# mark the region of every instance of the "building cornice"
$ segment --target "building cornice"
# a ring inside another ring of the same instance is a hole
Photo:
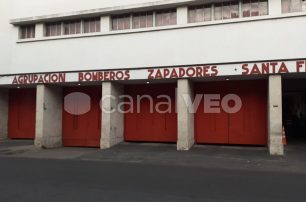
[[[150,9],[150,10],[167,8],[193,4],[204,3],[209,3],[213,0],[200,0],[202,1],[196,0],[163,0],[161,1],[157,1],[144,3],[134,4],[119,6],[108,7],[95,9],[91,9],[71,12],[62,13],[46,15],[36,16],[21,18],[11,19],[9,24],[17,25],[21,25],[52,21],[79,18],[108,15],[113,14],[117,14],[134,11],[134,12],[146,10]]]

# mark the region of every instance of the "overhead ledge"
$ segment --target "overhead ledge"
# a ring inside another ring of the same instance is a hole
[[[211,0],[200,0],[202,1],[196,0],[163,0],[159,1],[144,3],[127,5],[110,7],[95,9],[84,10],[71,12],[54,14],[46,15],[36,16],[21,18],[11,19],[9,24],[16,25],[22,25],[43,22],[47,22],[52,21],[78,18],[99,16],[113,14],[118,14],[131,11],[135,12],[140,11],[151,9],[158,9],[169,8],[175,6],[187,5],[201,3],[208,3],[213,1]]]

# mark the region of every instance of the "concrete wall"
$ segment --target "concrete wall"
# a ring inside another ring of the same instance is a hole
[[[269,0],[269,15],[280,15],[282,12],[282,0]]]
[[[47,148],[51,148],[58,147],[62,145],[62,89],[59,87],[50,87],[52,86],[39,85],[37,88],[37,92],[36,115],[36,130],[35,145],[38,147]]]
[[[11,0],[0,0],[0,25],[1,29],[0,34],[0,74],[5,74],[10,71],[12,54],[12,48],[15,44],[15,42],[17,38],[17,34],[15,38],[15,30],[12,25],[9,24],[9,20],[14,16],[12,13],[12,4]]]
[[[7,139],[8,135],[8,98],[8,90],[6,89],[0,89],[0,140],[3,139]]]
[[[178,7],[177,10],[177,24],[179,25],[183,25],[188,23],[188,7]]]
[[[284,147],[282,141],[282,126],[283,128],[282,119],[282,79],[280,75],[272,75],[274,76],[269,76],[268,99],[268,141],[269,153],[272,155],[283,155],[284,153]]]
[[[12,67],[6,73],[23,73],[32,72],[63,71],[122,68],[165,66],[199,64],[267,60],[283,59],[304,58],[306,50],[306,38],[305,40],[306,30],[305,23],[306,17],[300,17],[298,18],[289,18],[283,19],[219,25],[170,30],[166,30],[158,32],[149,32],[80,38],[14,44]],[[40,52],[40,57],[36,57],[37,52]]]
[[[306,48],[305,43],[306,28],[305,24],[306,16],[278,19],[271,19],[256,21],[247,21],[252,18],[244,18],[245,21],[225,24],[218,24],[206,26],[192,27],[159,31],[140,32],[136,33],[64,39],[23,43],[17,43],[18,29],[11,26],[8,22],[9,18],[27,17],[83,10],[88,9],[148,2],[153,0],[101,1],[90,0],[86,1],[74,1],[70,0],[64,1],[56,0],[52,1],[48,0],[42,1],[33,0],[21,1],[15,1],[0,0],[0,2],[5,2],[12,6],[12,11],[7,11],[6,6],[0,7],[6,14],[0,25],[6,31],[0,33],[5,35],[0,40],[1,47],[12,48],[5,56],[5,62],[0,58],[1,74],[80,70],[107,69],[164,66],[233,62],[301,58],[305,57]],[[279,16],[280,10],[278,0],[270,0],[270,16]],[[180,25],[186,23],[186,8],[178,7],[178,21]],[[9,52],[11,52],[11,64],[9,60]]]
[[[178,127],[178,136],[177,149],[180,150],[189,150],[194,143],[194,117],[193,102],[194,98],[193,90],[193,86],[188,79],[180,79],[179,81],[178,79],[177,98],[177,105]]]
[[[123,141],[124,137],[123,138],[124,126],[124,114],[118,111],[118,103],[123,101],[118,96],[123,95],[124,91],[123,86],[115,83],[109,82],[104,82],[102,85],[102,121],[101,125],[102,125],[101,143],[100,145],[101,149],[106,149],[111,147]]]

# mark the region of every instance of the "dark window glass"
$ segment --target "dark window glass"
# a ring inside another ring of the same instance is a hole
[[[155,17],[156,23],[155,21],[156,26],[160,26],[173,25],[177,24],[177,15],[176,10],[163,10],[165,11],[160,11],[156,12],[156,19]]]
[[[70,21],[64,22],[64,35],[70,35],[77,34],[81,33],[81,20],[77,21]]]
[[[62,27],[62,23],[60,22],[56,22],[52,23],[47,23],[45,26],[45,36],[49,37],[50,36],[57,36],[62,34],[61,27]]]
[[[207,21],[210,21],[212,19],[211,14],[211,5],[205,5],[201,6],[191,7],[188,9],[188,22],[191,23]]]
[[[306,11],[306,0],[282,0],[282,12],[285,13],[299,12],[303,12]]]
[[[101,23],[100,18],[93,18],[91,19],[85,19],[83,25],[83,32],[86,33],[100,32],[101,30],[101,25],[100,25]]]
[[[25,26],[21,26],[20,29],[20,39],[24,39],[35,38],[35,25],[27,25]]]
[[[113,16],[112,19],[112,30],[121,30],[130,29],[131,27],[131,16],[126,14],[126,15]]]
[[[244,17],[259,16],[268,15],[268,0],[243,0],[242,3],[242,16]]]

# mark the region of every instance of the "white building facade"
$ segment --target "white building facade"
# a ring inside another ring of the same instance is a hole
[[[259,145],[268,147],[270,154],[280,155],[284,154],[283,141],[283,128],[296,115],[302,124],[305,109],[304,90],[302,86],[306,73],[306,0],[170,0],[156,1],[150,0],[76,1],[68,0],[64,1],[54,0],[34,1],[0,0],[0,45],[0,133],[2,138],[33,138],[37,146],[50,148],[60,146],[84,146],[108,148],[122,141],[151,142],[176,142],[179,150],[188,150],[195,144]],[[141,103],[141,113],[107,113],[100,110],[99,103],[102,97],[112,95],[115,99],[102,100],[102,106],[109,109],[116,108],[120,101],[119,96],[125,94],[132,96],[149,94],[153,96],[165,94],[175,101],[176,111],[164,114],[146,112],[147,102]],[[218,113],[202,113],[205,103],[192,113],[187,110],[191,107],[195,107],[183,98],[183,94],[194,100],[196,94],[220,94],[219,103],[228,94],[238,95],[242,101],[242,109],[233,115],[222,110]],[[65,111],[65,98],[76,91],[90,96],[91,108],[85,115],[71,115]],[[286,108],[293,102],[297,102],[298,110]]]

